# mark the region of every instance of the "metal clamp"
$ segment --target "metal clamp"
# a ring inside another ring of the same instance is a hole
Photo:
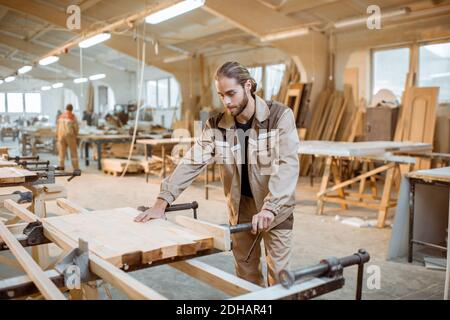
[[[63,259],[63,260],[56,265],[55,268],[60,274],[64,275],[65,286],[69,288],[73,288],[75,284],[79,284],[95,280],[98,278],[90,272],[89,267],[89,256],[88,243],[80,238],[79,240],[79,248],[74,249],[67,255]],[[73,278],[75,274],[77,278]],[[74,285],[74,280],[76,282]]]
[[[357,301],[361,299],[364,264],[370,260],[370,256],[365,249],[360,249],[357,253],[339,259],[334,257],[322,260],[319,264],[297,270],[293,272],[288,270],[282,270],[279,274],[279,278],[280,282],[285,288],[289,288],[296,282],[307,277],[320,277],[337,278],[335,279],[343,278],[343,269],[353,265],[358,265],[358,274],[356,296]]]
[[[35,222],[30,223],[23,229],[23,234],[26,235],[26,245],[31,246],[48,243],[51,242],[44,235],[44,229],[42,224],[39,220]]]
[[[328,272],[322,276],[324,276],[330,278],[336,277],[338,276],[342,276],[343,271],[343,267],[339,260],[335,257],[330,257],[323,260],[319,262],[328,265]]]
[[[188,210],[192,209],[193,211],[193,215],[194,219],[197,219],[197,214],[198,204],[195,200],[191,203],[176,204],[170,206],[165,209],[165,212],[172,212],[177,211]],[[150,209],[150,207],[144,206],[140,206],[136,209],[143,212],[149,209]]]

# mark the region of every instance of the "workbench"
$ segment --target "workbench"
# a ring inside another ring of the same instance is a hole
[[[15,162],[13,161],[3,160],[5,159],[0,159],[0,168],[9,167],[15,167],[19,165]]]
[[[52,127],[38,128],[29,127],[21,129],[21,134],[20,143],[22,146],[22,155],[27,155],[29,150],[31,151],[31,155],[34,156],[41,152],[48,152],[52,154],[56,154],[57,149],[56,142],[56,129]]]
[[[449,300],[450,268],[450,253],[448,249],[448,241],[446,246],[445,241],[450,229],[450,167],[427,170],[421,170],[409,173],[406,175],[409,180],[409,191],[410,195],[409,202],[409,220],[408,243],[408,262],[413,262],[413,246],[417,245],[434,248],[446,252],[447,258],[445,289],[444,299]],[[415,200],[419,191],[426,193],[421,197],[426,199],[422,205]],[[418,185],[429,190],[418,190]],[[444,197],[438,195],[443,193],[444,190]],[[445,200],[445,192],[448,196]],[[443,198],[444,204],[439,198]]]
[[[88,167],[90,162],[89,157],[89,148],[91,144],[95,144],[97,151],[97,166],[98,170],[102,170],[102,149],[104,144],[111,143],[127,143],[132,144],[132,136],[128,134],[120,134],[100,135],[96,134],[91,135],[89,134],[87,135],[79,135],[80,143],[80,147],[81,149],[84,145],[85,163]],[[136,139],[148,136],[137,136]]]
[[[4,167],[0,169],[0,187],[6,187],[21,186],[27,189],[31,192],[31,196],[28,201],[32,201],[26,205],[38,217],[47,217],[45,201],[54,200],[58,198],[63,198],[67,196],[66,189],[62,186],[54,184],[56,176],[69,176],[65,173],[55,173],[53,169],[46,172],[32,171],[17,167]],[[47,246],[41,246],[32,248],[32,252],[34,259],[41,265],[46,267],[49,263],[49,256]],[[13,200],[17,201],[19,196],[15,194],[0,196],[0,206],[4,206],[4,202]],[[14,226],[18,219],[15,217],[11,217],[3,222],[7,225]]]
[[[141,283],[126,273],[133,270],[148,268],[163,264],[168,265],[226,293],[233,299],[283,299],[287,298],[308,299],[342,288],[345,283],[342,269],[354,265],[358,266],[356,298],[360,300],[363,284],[364,264],[370,260],[369,254],[363,250],[343,258],[328,258],[313,266],[294,271],[284,270],[280,273],[280,284],[267,288],[261,287],[197,260],[196,257],[231,250],[231,232],[249,232],[251,225],[223,226],[180,215],[176,216],[174,221],[160,220],[152,220],[146,223],[137,223],[132,220],[141,211],[131,208],[119,208],[110,210],[90,211],[65,199],[57,199],[58,206],[66,211],[66,215],[48,218],[41,218],[11,200],[5,201],[5,207],[25,222],[19,226],[6,226],[0,221],[0,250],[10,250],[26,272],[25,276],[0,280],[0,299],[11,299],[39,293],[47,299],[66,299],[59,288],[66,288],[71,299],[98,299],[96,280],[103,279],[133,299],[167,299],[162,295]],[[45,270],[35,263],[24,249],[28,246],[35,246],[52,241],[67,253],[53,269]],[[185,205],[173,205],[170,209],[180,206],[180,210],[192,208],[196,218],[196,203]],[[78,282],[74,281],[74,274],[78,275]]]
[[[13,127],[7,126],[9,127],[2,127],[0,130],[0,141],[2,141],[3,142],[5,137],[12,137],[12,141],[15,141],[17,137],[18,139],[19,133],[19,131],[17,127]]]
[[[161,139],[139,139],[135,142],[138,144],[141,144],[145,146],[144,150],[144,154],[145,160],[147,163],[149,156],[154,158],[153,149],[158,146],[161,147],[161,160],[162,164],[160,173],[160,177],[165,178],[167,170],[166,169],[167,160],[166,149],[167,146],[172,146],[180,144],[189,149],[191,145],[195,142],[195,138],[163,138]],[[146,181],[148,182],[149,170],[145,170],[146,177]]]
[[[431,144],[422,143],[400,142],[388,141],[354,142],[312,141],[301,141],[298,151],[299,155],[312,155],[316,157],[325,157],[325,166],[320,188],[317,194],[317,214],[322,214],[325,202],[340,204],[342,209],[347,209],[351,205],[378,210],[378,227],[384,228],[388,209],[396,206],[396,201],[390,198],[395,175],[397,170],[403,174],[410,171],[415,162],[413,157],[396,155],[402,152],[429,152],[432,148]],[[362,174],[349,180],[343,181],[339,166],[340,160],[358,160],[364,163]],[[386,173],[382,195],[378,197],[376,183],[376,176],[384,172]],[[359,182],[359,192],[355,193],[345,192],[343,188]],[[371,189],[370,195],[365,193],[367,179],[370,179]],[[375,168],[374,162],[383,162],[382,166]],[[333,177],[335,185],[331,187],[327,187]]]

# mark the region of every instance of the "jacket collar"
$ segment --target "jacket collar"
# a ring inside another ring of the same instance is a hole
[[[270,112],[269,108],[266,103],[263,99],[256,95],[255,98],[255,120],[260,124],[264,121],[268,119]],[[234,128],[235,124],[235,122],[234,117],[227,112],[225,111],[223,115],[218,124],[218,128],[229,129]]]

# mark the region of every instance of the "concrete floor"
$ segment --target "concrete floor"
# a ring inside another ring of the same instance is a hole
[[[297,196],[299,203],[295,210],[295,216],[292,267],[297,268],[318,263],[321,259],[331,256],[341,257],[352,254],[360,248],[364,248],[371,254],[371,260],[367,266],[374,265],[379,266],[381,273],[381,285],[379,289],[369,289],[364,284],[363,299],[442,299],[444,288],[444,272],[427,270],[420,261],[409,265],[406,261],[386,261],[385,257],[392,229],[360,228],[345,225],[335,220],[335,216],[348,217],[376,218],[376,212],[363,209],[352,208],[344,212],[338,206],[327,205],[324,216],[316,216],[315,194],[319,186],[318,182],[311,188],[308,180],[301,178],[297,187]],[[99,172],[93,164],[87,168],[82,164],[83,175],[69,183],[63,178],[58,178],[58,183],[66,186],[68,191],[68,199],[88,209],[104,209],[130,206],[149,205],[158,193],[160,180],[153,176],[147,184],[143,175],[128,175],[123,178],[109,176]],[[131,273],[136,278],[170,299],[224,299],[227,295],[182,273],[167,266],[159,266]],[[178,198],[178,203],[196,200],[199,204],[199,218],[216,223],[227,223],[227,218],[224,197],[221,190],[211,190],[209,201],[204,200],[204,190],[201,181],[197,181]],[[353,299],[356,285],[356,266],[345,270],[346,284],[344,288],[320,297],[317,299]],[[234,274],[233,256],[227,252],[200,258],[199,259],[221,269]],[[18,273],[10,268],[1,265],[0,270],[0,278],[6,278]],[[118,291],[112,288],[113,299],[122,299],[126,298]],[[56,204],[48,204],[48,212],[56,212]],[[56,164],[56,157],[44,154],[42,158],[49,159]],[[8,189],[2,189],[0,193],[7,193]],[[365,279],[370,275],[366,272]],[[67,162],[66,168],[70,167]]]

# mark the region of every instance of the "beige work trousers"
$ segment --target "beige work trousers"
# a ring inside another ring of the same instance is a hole
[[[292,230],[288,229],[273,229],[263,233],[262,239],[264,243],[267,267],[267,276],[269,287],[278,283],[278,275],[281,270],[289,268],[291,253]],[[256,236],[249,232],[239,232],[231,235],[233,246],[232,250],[235,260],[235,267],[237,276],[251,282],[261,286],[265,286],[264,279],[261,269],[261,250],[260,241],[255,247],[247,263],[245,261],[246,257]],[[258,213],[255,205],[254,199],[241,195],[238,222],[239,224],[253,221],[252,216]]]
[[[61,167],[65,167],[65,156],[67,151],[67,147],[69,147],[71,160],[73,169],[75,170],[79,169],[79,164],[77,150],[77,138],[74,136],[64,136],[66,137],[62,137],[58,140],[59,162],[59,166]]]

